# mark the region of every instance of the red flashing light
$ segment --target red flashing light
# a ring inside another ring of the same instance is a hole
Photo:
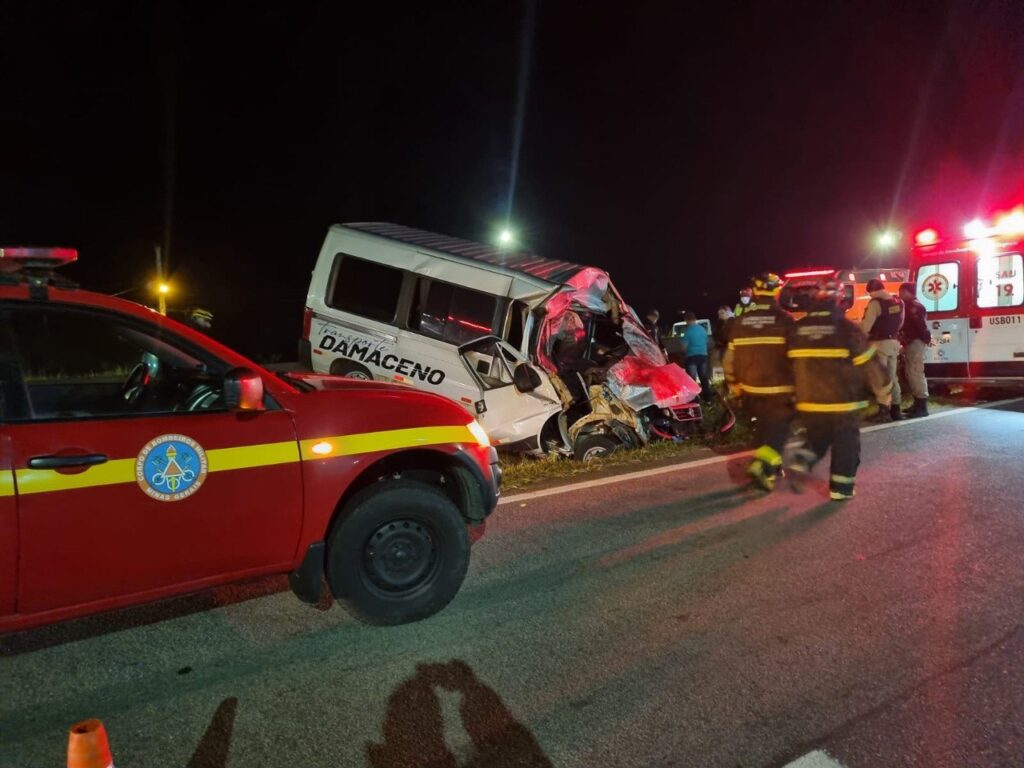
[[[39,268],[50,269],[66,265],[77,260],[78,256],[77,250],[68,248],[18,247],[1,247],[0,252],[0,271],[12,271],[27,268]]]
[[[938,232],[933,228],[927,228],[918,232],[915,236],[915,243],[918,245],[930,245],[935,243],[939,240]]]
[[[313,310],[308,307],[304,308],[302,327],[302,333],[301,338],[308,340],[310,339],[311,330],[313,315]]]
[[[835,270],[829,269],[815,269],[813,270],[808,270],[784,273],[784,279],[790,279],[804,277],[814,277],[831,276],[835,274]]]
[[[449,315],[448,314],[447,321],[453,321],[462,326],[474,330],[478,330],[489,334],[492,330],[491,327],[476,323]]]

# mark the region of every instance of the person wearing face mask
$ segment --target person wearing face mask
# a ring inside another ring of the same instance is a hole
[[[749,287],[744,287],[739,292],[739,303],[737,303],[733,311],[734,317],[739,317],[750,308],[753,296],[753,290]]]

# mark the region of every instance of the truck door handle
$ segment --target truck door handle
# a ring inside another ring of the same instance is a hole
[[[91,466],[106,463],[109,458],[104,454],[81,454],[79,455],[53,455],[32,457],[28,461],[28,468],[33,469],[59,469]]]

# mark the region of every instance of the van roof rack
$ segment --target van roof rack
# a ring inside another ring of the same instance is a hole
[[[565,261],[550,259],[521,251],[501,249],[472,241],[438,234],[406,226],[382,222],[345,223],[341,226],[407,244],[440,252],[460,259],[486,263],[504,269],[523,274],[555,284],[562,284],[584,268],[579,265]]]

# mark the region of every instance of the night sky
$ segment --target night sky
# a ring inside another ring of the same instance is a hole
[[[73,276],[89,288],[150,300],[154,244],[163,241],[168,124],[173,126],[173,222],[170,260],[179,303],[209,307],[217,316],[214,335],[259,358],[293,356],[309,274],[328,225],[343,221],[386,220],[477,240],[492,239],[508,207],[520,72],[528,73],[512,221],[525,245],[543,255],[604,267],[637,310],[658,306],[666,323],[687,307],[708,315],[754,270],[821,263],[870,264],[873,236],[890,222],[907,233],[929,224],[948,232],[974,216],[1024,202],[1024,2],[785,2],[697,4],[537,2],[531,26],[528,2],[376,3],[7,2],[0,4],[0,244],[61,244],[81,249]]]

